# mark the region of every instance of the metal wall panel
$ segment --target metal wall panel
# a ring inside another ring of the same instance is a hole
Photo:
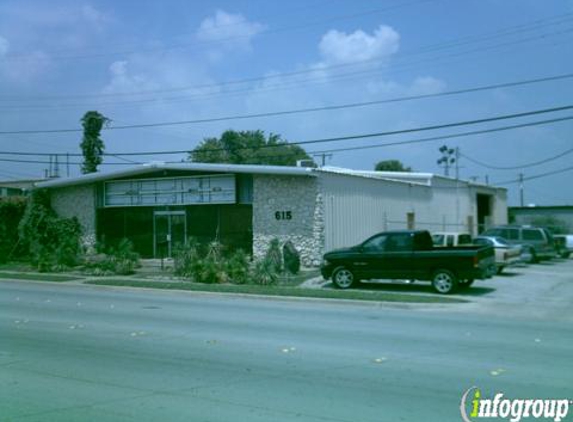
[[[408,214],[410,213],[414,228],[432,231],[468,231],[468,217],[473,215],[473,222],[477,221],[476,196],[478,189],[462,181],[433,179],[433,186],[429,186],[333,174],[322,174],[320,180],[321,190],[324,198],[325,252],[340,247],[353,245],[380,231],[408,229]],[[486,189],[488,194],[493,195],[496,206],[491,215],[497,224],[505,222],[503,217],[505,202],[504,191],[493,189]]]

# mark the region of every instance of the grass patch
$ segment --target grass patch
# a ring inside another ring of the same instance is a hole
[[[287,297],[299,297],[357,300],[406,303],[467,303],[465,300],[440,296],[428,296],[409,294],[378,292],[369,292],[349,290],[347,291],[315,289],[307,289],[285,286],[234,285],[224,284],[201,284],[186,282],[169,283],[171,282],[144,281],[129,279],[120,279],[106,278],[108,279],[88,280],[86,284],[113,286],[121,286],[147,288],[225,293],[231,293],[252,294]]]
[[[35,269],[28,262],[24,262],[12,261],[13,262],[9,262],[1,264],[0,265],[0,271],[34,271]]]
[[[39,273],[35,274],[19,273],[14,273],[0,272],[0,279],[30,280],[39,281],[65,282],[68,281],[78,280],[82,277],[69,276],[67,275],[49,274],[43,274]]]

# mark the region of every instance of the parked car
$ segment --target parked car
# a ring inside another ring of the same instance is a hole
[[[500,237],[484,236],[478,236],[473,239],[473,243],[477,245],[490,246],[494,248],[495,252],[495,265],[497,274],[501,274],[503,272],[504,268],[515,265],[521,261],[522,247],[521,245],[511,245],[504,239]]]
[[[434,247],[430,233],[426,231],[393,231],[376,234],[358,245],[351,247],[332,251],[325,254],[321,268],[322,276],[326,279],[331,278],[335,286],[345,290],[361,280],[378,279],[401,279],[431,281],[433,287],[439,293],[446,294],[455,291],[458,286],[469,287],[475,279],[483,279],[491,277],[490,269],[494,262],[494,249],[488,246]]]
[[[472,238],[471,234],[467,233],[453,232],[434,232],[432,235],[433,246],[438,247],[447,247],[467,245],[472,245]]]
[[[505,226],[499,226],[488,229],[481,234],[483,236],[503,237],[509,244],[522,246],[523,259],[530,263],[535,263],[541,260],[551,259],[556,256],[554,245],[553,237],[549,231],[543,228],[530,226],[509,225]]]
[[[560,257],[565,258],[569,258],[569,257],[573,251],[573,235],[570,234],[566,235],[553,235],[555,246],[556,252]]]

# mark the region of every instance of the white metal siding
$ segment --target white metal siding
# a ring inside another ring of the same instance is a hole
[[[433,186],[423,186],[415,184],[323,173],[320,178],[320,184],[324,197],[325,227],[325,251],[356,244],[379,231],[407,229],[408,213],[414,213],[414,225],[416,229],[426,229],[432,231],[468,231],[468,216],[472,218],[475,226],[477,222],[476,187],[469,185],[465,182],[445,179],[433,179]],[[504,195],[498,195],[493,201],[492,217],[498,224],[503,221],[505,202]],[[494,196],[505,191],[479,187],[480,192]]]

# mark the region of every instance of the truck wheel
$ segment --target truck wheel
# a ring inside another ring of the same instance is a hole
[[[335,286],[341,289],[346,289],[351,287],[356,281],[353,272],[344,267],[339,267],[334,270],[332,277],[332,280]]]
[[[466,279],[464,280],[460,280],[459,283],[459,287],[463,289],[467,289],[468,288],[474,283],[474,279]]]
[[[432,286],[438,293],[443,294],[447,294],[451,293],[456,290],[458,286],[458,282],[455,276],[450,270],[441,269],[434,272],[432,279]]]

